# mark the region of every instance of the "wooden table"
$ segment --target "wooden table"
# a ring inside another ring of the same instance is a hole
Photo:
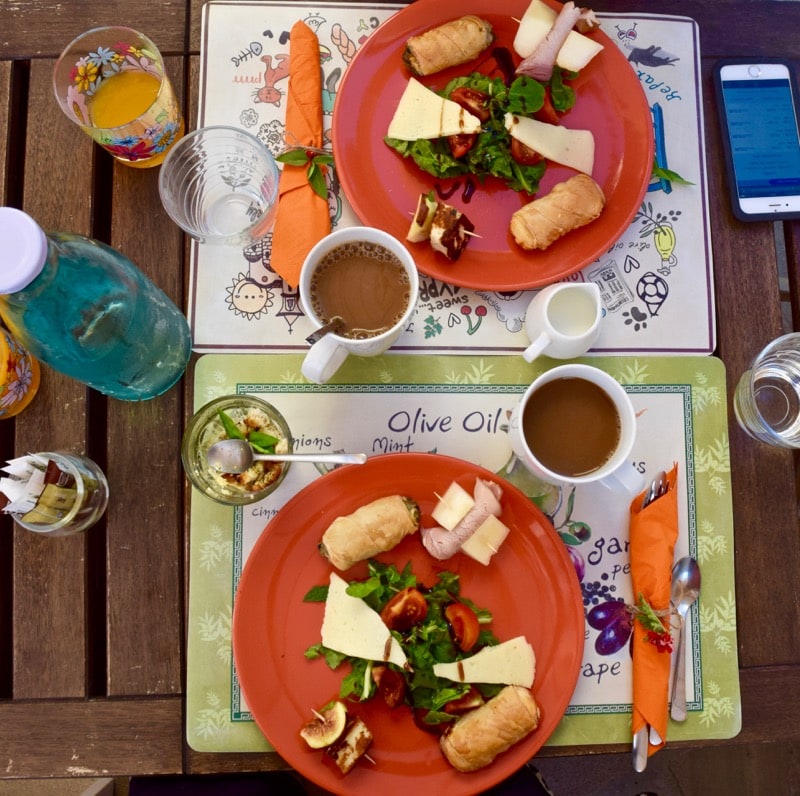
[[[186,560],[188,492],[179,461],[179,440],[191,406],[190,378],[161,398],[138,405],[109,400],[46,368],[36,401],[17,419],[0,422],[0,455],[4,459],[28,451],[64,449],[87,453],[105,469],[113,495],[104,521],[83,536],[42,540],[0,518],[0,778],[243,771],[284,767],[277,755],[195,753],[184,742]],[[187,285],[186,250],[180,233],[160,208],[156,170],[134,170],[116,164],[63,116],[52,95],[51,79],[55,58],[67,41],[88,28],[113,23],[141,28],[159,44],[193,127],[197,100],[200,0],[66,1],[57,5],[37,0],[7,0],[0,5],[0,174],[3,204],[23,208],[47,228],[85,233],[123,250],[179,303],[185,302]],[[742,734],[727,744],[750,744],[754,754],[765,741],[800,741],[800,538],[798,534],[797,463],[793,455],[750,440],[732,420],[729,426],[735,521],[738,630],[743,716]],[[658,10],[698,19],[701,33],[712,228],[719,319],[718,354],[727,365],[729,390],[752,356],[769,340],[782,333],[781,300],[791,303],[793,324],[800,329],[800,222],[742,224],[733,219],[724,185],[717,114],[709,77],[714,60],[727,56],[785,56],[800,64],[800,3],[763,0],[675,0]],[[650,7],[640,1],[605,0],[601,10],[624,12]],[[789,290],[781,294],[776,264],[783,255],[788,262]],[[622,750],[618,746],[544,751],[544,755]]]

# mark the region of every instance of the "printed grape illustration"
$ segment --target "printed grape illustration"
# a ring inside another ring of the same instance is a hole
[[[633,620],[631,614],[622,598],[618,598],[596,603],[589,611],[587,615],[587,623],[594,629],[600,631],[595,641],[595,650],[599,655],[606,656],[613,655],[625,646],[631,637]]]

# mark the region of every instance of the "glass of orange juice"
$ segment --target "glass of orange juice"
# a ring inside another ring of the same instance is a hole
[[[144,35],[128,27],[102,27],[90,30],[74,39],[61,54],[54,70],[53,83],[56,98],[65,114],[119,161],[133,167],[144,168],[159,165],[174,142],[184,134],[184,124],[182,114],[172,86],[165,72],[163,60],[156,46]]]

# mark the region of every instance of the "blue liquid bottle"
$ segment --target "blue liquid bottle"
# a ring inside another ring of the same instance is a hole
[[[17,339],[41,362],[109,396],[124,400],[146,400],[168,391],[183,375],[191,353],[191,334],[185,317],[174,303],[125,256],[105,244],[76,234],[62,233],[46,234],[30,216],[14,208],[0,207],[0,315]]]

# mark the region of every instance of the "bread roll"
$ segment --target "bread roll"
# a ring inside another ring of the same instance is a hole
[[[525,205],[513,214],[510,223],[510,231],[518,245],[527,250],[544,250],[562,236],[595,220],[601,213],[605,204],[605,198],[599,185],[589,175],[579,174],[556,185],[548,194]]]
[[[352,513],[335,519],[323,534],[319,547],[321,553],[339,570],[346,570],[356,563],[391,549],[401,542],[406,536],[418,530],[420,514],[417,504],[412,500],[399,495],[392,495],[375,500],[361,507]]]
[[[522,686],[507,686],[494,697],[480,707],[460,717],[448,732],[441,737],[440,746],[444,755],[453,767],[462,772],[471,772],[491,764],[496,757],[524,738],[538,726],[540,711],[530,691]]]
[[[493,42],[494,38],[492,27],[488,22],[474,15],[468,15],[431,29],[408,39],[402,58],[412,73],[418,76],[428,75],[475,59]]]

